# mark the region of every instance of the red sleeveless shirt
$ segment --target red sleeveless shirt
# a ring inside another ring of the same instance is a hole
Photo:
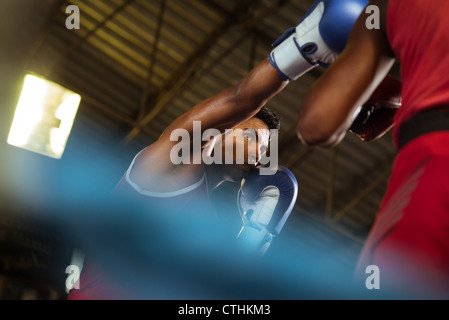
[[[449,20],[447,16],[449,9],[449,0],[413,0],[413,5],[410,5],[410,1],[398,0],[390,0],[387,15],[387,31],[390,44],[401,64],[402,92],[402,106],[396,114],[394,133],[395,140],[397,143],[397,134],[401,124],[421,111],[434,106],[449,105]]]

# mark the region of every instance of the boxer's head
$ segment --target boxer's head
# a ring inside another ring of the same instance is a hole
[[[270,135],[270,130],[279,130],[280,126],[279,116],[264,106],[255,116],[241,123],[223,134],[220,142],[223,164],[220,165],[226,180],[238,182],[246,176],[254,167],[258,165],[260,160],[266,153],[269,147]]]

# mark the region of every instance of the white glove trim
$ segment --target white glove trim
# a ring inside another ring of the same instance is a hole
[[[272,217],[280,197],[280,193],[279,189],[275,186],[271,185],[264,188],[260,194],[259,198],[254,202],[254,204],[249,206],[250,209],[246,210],[245,215],[246,216],[249,210],[251,209],[252,213],[248,218],[248,223],[256,227],[261,229],[267,227]]]
[[[325,65],[331,64],[336,58],[337,54],[328,47],[321,36],[319,29],[319,25],[323,16],[325,7],[324,2],[320,2],[308,17],[299,23],[294,33],[287,38],[272,50],[270,57],[280,71],[291,80],[295,80],[313,68],[320,64]],[[304,50],[310,46],[310,50],[306,51]]]

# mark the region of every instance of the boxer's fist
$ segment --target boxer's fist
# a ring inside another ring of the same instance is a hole
[[[319,65],[326,67],[333,62],[339,53],[344,49],[351,30],[361,12],[368,3],[368,0],[317,0],[296,27],[290,28],[277,40],[273,44],[274,48],[270,54],[269,59],[271,64],[279,71],[279,75],[281,79],[286,81],[295,80],[311,69]]]
[[[252,252],[263,255],[270,245],[274,237],[278,235],[283,227],[293,208],[297,198],[298,190],[298,186],[296,178],[287,168],[280,166],[274,175],[261,175],[259,169],[254,169],[243,181],[238,193],[238,205],[243,224],[239,234],[238,239],[246,249]]]
[[[394,117],[398,108],[401,106],[401,82],[391,76],[387,76],[374,92],[370,98],[361,108],[349,131],[357,135],[361,140],[369,142],[378,139],[388,132],[394,125]]]

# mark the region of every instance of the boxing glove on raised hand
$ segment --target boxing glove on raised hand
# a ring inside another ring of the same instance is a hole
[[[269,56],[270,63],[279,71],[279,75],[282,80],[289,81],[295,80],[310,70],[319,65],[326,67],[330,65],[344,48],[352,28],[360,14],[368,3],[368,0],[317,0],[298,24],[297,26],[289,29],[278,39],[273,44],[274,48]]]
[[[400,81],[388,75],[375,90],[367,102],[359,108],[358,114],[354,121],[349,129],[349,131],[357,135],[362,140],[368,142],[376,140],[380,138],[388,132],[394,125],[394,117],[402,102],[401,97],[401,88],[402,86]]]
[[[296,179],[292,172],[283,166],[279,166],[275,174],[271,175],[261,175],[260,169],[254,169],[243,181],[238,193],[238,205],[243,225],[237,237],[244,249],[253,254],[262,255],[267,251],[273,240],[279,234],[291,212],[297,199],[298,189],[298,184]]]

